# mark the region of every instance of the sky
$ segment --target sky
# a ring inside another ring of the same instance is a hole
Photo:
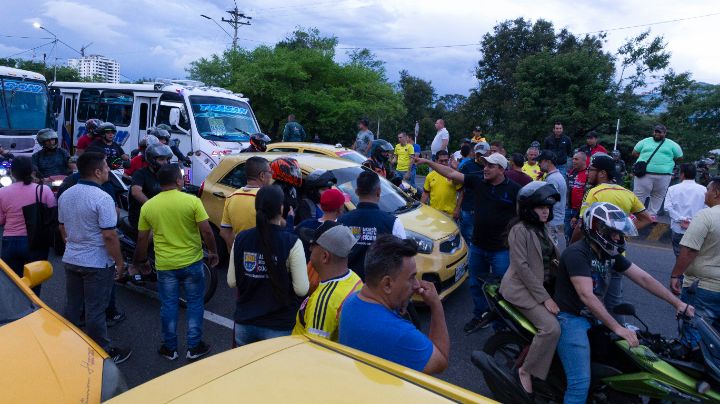
[[[712,0],[671,1],[549,0],[442,1],[426,0],[238,0],[238,10],[252,17],[252,24],[239,29],[239,46],[250,49],[263,44],[275,44],[298,26],[318,28],[323,35],[333,35],[339,38],[338,61],[346,61],[347,48],[369,48],[385,63],[390,81],[397,81],[399,70],[406,69],[413,75],[432,82],[438,94],[466,94],[477,85],[474,69],[480,57],[479,42],[499,22],[520,17],[533,20],[541,18],[551,21],[557,29],[566,28],[577,34],[607,30],[606,49],[614,53],[623,42],[648,28],[614,29],[684,18],[690,19],[650,26],[652,34],[663,36],[672,55],[671,66],[675,71],[690,71],[695,80],[720,84],[720,46],[713,45],[720,36],[720,3]],[[53,40],[48,32],[32,27],[36,21],[77,51],[87,44],[86,54],[99,54],[119,60],[124,81],[145,78],[185,78],[187,68],[192,61],[221,52],[231,44],[231,38],[215,23],[200,16],[204,14],[213,18],[227,30],[232,29],[220,20],[235,4],[230,0],[3,0],[0,15],[0,57],[18,57],[42,61],[44,53],[49,63],[65,64],[67,59],[80,56],[75,51],[61,44],[55,49],[47,43]],[[388,49],[399,47],[415,48],[410,50]],[[447,45],[471,45],[467,46],[439,47]]]

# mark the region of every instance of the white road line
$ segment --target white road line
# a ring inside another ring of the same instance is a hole
[[[203,315],[204,319],[229,329],[234,329],[234,321],[228,318],[219,315],[209,311],[205,310]]]

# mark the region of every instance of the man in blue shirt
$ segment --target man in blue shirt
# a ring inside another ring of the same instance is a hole
[[[417,246],[414,241],[401,239],[392,235],[381,235],[369,249],[365,262],[365,284],[360,291],[350,296],[344,304],[340,319],[339,336],[339,343],[428,374],[440,373],[447,368],[450,348],[449,336],[442,304],[433,283],[416,279],[417,271],[414,257],[417,253]],[[401,315],[406,309],[411,297],[416,293],[421,296],[425,304],[429,307],[431,315],[429,337],[426,336]]]

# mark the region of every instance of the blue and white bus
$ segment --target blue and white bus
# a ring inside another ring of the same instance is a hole
[[[192,81],[168,81],[140,84],[119,84],[72,82],[50,82],[50,92],[54,101],[54,111],[57,116],[57,130],[66,145],[76,146],[79,137],[85,133],[85,123],[87,119],[94,118],[113,123],[118,130],[115,140],[128,153],[137,147],[139,141],[145,137],[148,128],[164,123],[173,127],[172,137],[180,140],[179,148],[185,154],[191,153],[191,167],[186,170],[186,182],[198,187],[223,156],[237,153],[248,145],[249,135],[261,131],[247,98],[227,90]]]
[[[38,130],[50,126],[47,85],[44,76],[38,73],[4,66],[0,66],[0,146],[16,155],[27,155],[39,149],[35,140],[35,136]]]

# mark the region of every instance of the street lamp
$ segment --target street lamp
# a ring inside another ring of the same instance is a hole
[[[59,41],[59,40],[55,34],[44,27],[38,22],[33,22],[33,26],[37,29],[41,29],[47,32],[51,35],[53,36],[54,40],[52,41],[53,45],[53,50],[55,54],[56,59],[54,65],[54,72],[53,81],[58,81],[56,80],[57,66],[57,45]]]
[[[212,21],[224,32],[232,39],[234,37],[227,31],[213,18],[203,14],[199,15],[204,18]]]

